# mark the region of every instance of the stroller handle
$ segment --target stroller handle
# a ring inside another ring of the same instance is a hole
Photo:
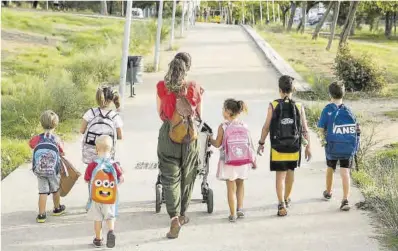
[[[208,134],[212,134],[212,132],[213,132],[211,127],[206,123],[202,120],[196,120],[199,122],[199,126],[198,127],[200,132],[203,132]]]

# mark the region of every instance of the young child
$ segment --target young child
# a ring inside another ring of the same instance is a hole
[[[263,127],[261,137],[259,141],[258,154],[264,153],[264,146],[268,133],[270,133],[271,148],[270,169],[276,172],[276,191],[279,202],[277,216],[286,216],[291,201],[290,196],[292,190],[294,179],[294,170],[300,165],[302,144],[306,145],[305,152],[305,158],[309,161],[311,157],[310,141],[304,107],[292,100],[293,91],[294,89],[292,77],[284,75],[279,78],[279,89],[280,99],[275,100],[269,105],[267,117]]]
[[[245,215],[243,211],[244,187],[244,180],[248,178],[248,173],[251,168],[255,169],[255,155],[251,137],[246,125],[242,121],[238,120],[238,116],[243,112],[247,112],[247,108],[244,102],[233,99],[227,99],[224,103],[223,112],[223,116],[225,120],[219,127],[217,137],[216,139],[211,138],[210,141],[213,146],[217,148],[221,147],[217,175],[218,180],[226,180],[228,200],[230,211],[229,222],[235,222],[238,217],[242,219]],[[235,135],[239,135],[238,141],[236,140]],[[237,208],[236,205],[236,199],[237,201]]]
[[[111,136],[113,143],[111,154],[113,158],[114,155],[116,140],[122,140],[122,131],[123,123],[119,114],[111,109],[111,104],[114,104],[118,112],[120,105],[120,98],[117,92],[112,90],[112,88],[107,86],[101,86],[96,93],[96,100],[99,107],[90,109],[84,114],[82,123],[80,133],[84,135],[83,140],[83,149],[82,153],[83,157],[83,161],[86,165],[96,158],[96,150],[95,145],[96,137],[103,135],[107,135]]]
[[[54,134],[54,130],[58,126],[59,120],[58,115],[51,110],[47,110],[41,114],[40,121],[44,131],[42,134],[34,136],[29,142],[29,146],[34,149],[33,158],[32,169],[38,180],[39,200],[39,213],[36,219],[38,223],[44,223],[46,220],[46,204],[48,195],[53,194],[53,201],[54,205],[53,214],[55,216],[59,216],[65,213],[65,206],[60,204],[60,195],[59,191],[60,185],[60,155],[64,156],[63,144],[60,138]]]
[[[118,185],[122,183],[124,180],[120,166],[115,162],[111,158],[112,140],[110,136],[102,135],[96,139],[96,146],[98,157],[87,166],[84,179],[89,184],[90,192],[89,214],[91,219],[94,220],[95,237],[93,243],[95,247],[100,247],[103,245],[102,232],[102,222],[105,221],[109,230],[107,234],[107,247],[112,249],[115,245],[115,240],[114,227],[116,215],[116,210],[118,202]]]
[[[342,179],[343,189],[343,198],[341,204],[340,209],[344,211],[350,211],[350,206],[348,200],[350,189],[350,169],[359,144],[359,126],[354,115],[352,113],[348,107],[343,104],[343,99],[345,92],[343,83],[334,82],[329,85],[329,94],[331,98],[331,103],[326,106],[322,111],[318,126],[322,143],[325,148],[327,169],[326,176],[326,189],[323,193],[323,197],[327,200],[332,199],[332,192],[334,173],[338,161],[340,165],[340,174]]]
[[[113,102],[118,111],[120,106],[119,96],[117,92],[113,91],[111,87],[103,86],[96,91],[96,100],[99,107],[90,109],[84,114],[80,132],[83,136],[83,142],[82,152],[83,162],[87,164],[91,163],[97,157],[96,146],[95,147],[96,138],[101,135],[109,135],[112,139],[111,157],[114,158],[115,154],[115,150],[116,140],[122,140],[122,129],[123,123],[119,114],[111,109],[111,105]],[[88,201],[85,209],[88,211]]]

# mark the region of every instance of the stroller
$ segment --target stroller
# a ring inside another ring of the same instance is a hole
[[[208,125],[202,121],[199,125],[199,130],[198,140],[200,140],[199,161],[198,175],[204,178],[203,179],[201,184],[202,202],[207,204],[207,211],[209,214],[213,212],[213,191],[209,187],[207,182],[207,178],[209,173],[209,162],[212,152],[210,149],[211,145],[209,140],[208,135],[212,133],[212,129]],[[155,187],[156,191],[156,203],[155,207],[156,213],[160,213],[162,203],[165,203],[164,195],[164,191],[161,180],[161,172],[159,171]]]

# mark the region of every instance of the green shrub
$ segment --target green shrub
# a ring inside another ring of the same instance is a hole
[[[80,90],[85,90],[85,87],[93,83],[98,84],[102,82],[109,81],[115,77],[116,70],[118,69],[120,62],[121,52],[120,47],[112,45],[95,50],[90,50],[85,52],[81,52],[75,55],[66,66],[67,71],[71,72],[71,76],[72,80]]]
[[[28,145],[28,141],[5,139],[7,138],[2,138],[1,143],[1,174],[2,180],[15,169],[15,168],[24,163],[31,158],[31,151]]]
[[[66,38],[66,42],[60,42],[56,46],[40,47],[27,47],[13,57],[8,57],[3,63],[1,94],[2,94],[2,111],[1,115],[2,125],[2,156],[2,173],[3,177],[30,158],[30,152],[26,142],[30,137],[42,131],[39,121],[40,114],[45,110],[49,109],[53,110],[59,115],[60,123],[55,132],[66,140],[70,134],[76,132],[83,113],[95,104],[95,92],[98,85],[104,82],[112,83],[117,82],[119,78],[123,36],[123,22],[104,19],[89,19],[87,28],[86,20],[69,16],[35,13],[2,10],[2,20],[7,28],[13,28],[35,32],[48,33]],[[133,22],[131,32],[130,55],[140,55],[144,56],[152,51],[156,35],[156,21],[150,22]],[[169,32],[168,20],[165,20],[162,29],[162,39],[167,39]],[[62,29],[54,28],[52,24],[65,25]],[[72,25],[74,29],[68,29]]]
[[[70,72],[63,70],[59,70],[50,75],[46,83],[47,89],[51,98],[50,105],[51,109],[58,114],[61,123],[65,121],[70,119],[79,118],[85,110],[89,107],[93,105],[94,97],[94,91],[90,92],[79,89],[73,81]]]
[[[344,46],[339,49],[337,56],[335,60],[334,69],[336,75],[340,80],[344,81],[346,89],[354,91],[364,91],[371,92],[380,91],[386,85],[386,81],[384,77],[384,70],[379,67],[372,59],[369,54],[363,54],[358,57],[353,55],[350,51],[349,46]]]
[[[306,106],[305,107],[305,111],[308,125],[310,128],[315,129],[317,128],[317,124],[320,118],[322,110],[323,110],[323,106],[319,104],[312,104],[314,105]]]
[[[380,230],[382,234],[380,238],[382,239],[382,244],[388,248],[394,250],[398,248],[398,165],[398,148],[389,149],[380,151],[372,157],[367,157],[366,161],[362,162],[360,171],[353,173],[353,178],[358,184],[368,203],[375,212],[375,216],[378,220],[381,226]]]

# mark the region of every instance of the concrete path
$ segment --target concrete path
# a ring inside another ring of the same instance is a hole
[[[125,138],[118,146],[117,154],[126,172],[126,183],[120,187],[120,216],[116,222],[117,242],[116,250],[180,251],[263,250],[271,251],[288,250],[351,250],[381,250],[373,238],[374,232],[368,215],[355,209],[345,214],[338,209],[342,194],[340,177],[335,180],[336,187],[332,201],[326,202],[321,199],[324,188],[325,167],[323,151],[313,134],[313,160],[297,170],[296,180],[292,196],[293,204],[288,216],[280,219],[276,215],[276,200],[274,174],[269,171],[269,156],[260,157],[258,170],[253,171],[245,186],[245,209],[248,217],[232,225],[227,219],[229,213],[226,195],[226,185],[215,178],[218,151],[212,156],[209,183],[214,192],[214,213],[209,215],[206,211],[206,204],[200,203],[200,179],[196,184],[190,209],[191,222],[181,230],[179,240],[168,240],[164,237],[170,225],[164,206],[159,214],[154,214],[155,184],[158,171],[154,169],[147,170],[135,169],[136,163],[142,161],[157,162],[156,153],[158,130],[161,124],[156,114],[155,95],[155,85],[165,72],[146,75],[145,84],[137,88],[138,97],[128,100],[123,116],[125,123]],[[253,43],[238,26],[199,24],[187,33],[187,38],[181,41],[181,50],[191,53],[193,62],[192,71],[189,77],[202,84],[206,90],[204,98],[204,118],[214,129],[222,122],[221,111],[224,99],[232,97],[244,100],[249,105],[249,114],[243,118],[251,128],[254,139],[257,143],[266,114],[268,103],[277,97],[277,74],[261,55]],[[93,223],[87,219],[84,208],[87,197],[87,187],[81,178],[69,196],[62,201],[67,207],[68,213],[62,217],[49,217],[45,224],[35,224],[37,209],[36,179],[27,167],[21,167],[2,181],[2,250],[10,251],[81,250],[92,250]],[[85,167],[80,164],[80,142],[66,144],[66,154],[83,173]],[[362,199],[358,190],[353,188],[351,203],[355,203]],[[48,209],[52,208],[49,200]]]

